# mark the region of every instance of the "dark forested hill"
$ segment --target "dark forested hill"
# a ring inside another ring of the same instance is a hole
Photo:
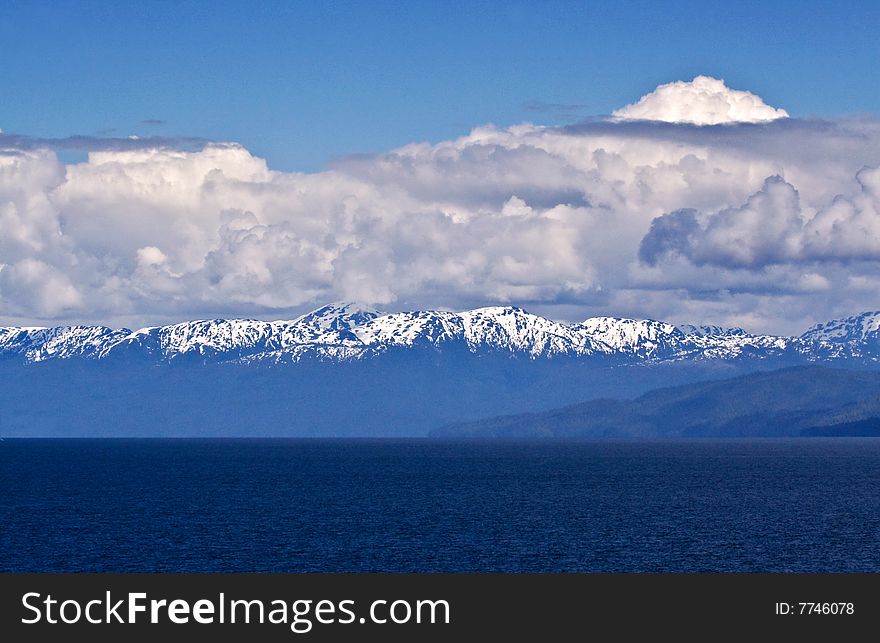
[[[808,366],[750,374],[729,379],[697,383],[653,390],[633,400],[599,399],[543,412],[500,416],[469,422],[450,424],[433,432],[434,436],[504,438],[527,437],[579,438],[598,437],[674,437],[707,436],[728,437],[818,435],[878,435],[880,411],[880,372],[857,371]]]

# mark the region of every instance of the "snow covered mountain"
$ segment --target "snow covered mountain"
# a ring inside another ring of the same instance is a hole
[[[821,347],[821,351],[828,355],[839,357],[871,358],[876,360],[880,355],[880,311],[873,311],[816,325],[802,335],[801,339]]]
[[[417,436],[443,425],[484,417],[549,410],[590,400],[631,398],[656,389],[805,365],[844,366],[853,371],[880,370],[880,313],[868,313],[816,326],[799,337],[766,336],[711,326],[676,326],[658,321],[600,317],[566,324],[531,314],[517,307],[490,307],[461,312],[419,311],[386,314],[349,304],[331,304],[289,321],[205,320],[131,330],[92,326],[0,329],[0,430],[5,437],[116,437]]]
[[[847,359],[880,361],[880,312],[866,313],[817,325],[798,337],[752,335],[739,328],[725,329],[715,326],[675,326],[658,321],[600,317],[569,325],[537,316],[516,307],[488,307],[464,312],[424,311],[385,314],[352,304],[330,304],[291,321],[227,320],[202,320],[136,330],[89,326],[34,328],[0,327],[0,358],[32,363],[50,360],[102,360],[117,357],[136,357],[159,362],[187,361],[283,364],[312,360],[340,362],[374,359],[386,353],[406,351],[464,352],[478,356],[486,354],[520,356],[534,360],[566,357],[627,363],[754,359],[786,357],[807,362]]]

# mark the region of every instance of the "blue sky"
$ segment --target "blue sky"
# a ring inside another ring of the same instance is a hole
[[[312,171],[341,154],[384,150],[413,141],[437,141],[459,135],[484,122],[506,125],[522,121],[555,124],[606,113],[638,98],[661,83],[706,74],[725,79],[729,86],[747,88],[795,116],[829,116],[880,111],[880,85],[878,81],[880,2],[778,2],[286,2],[23,2],[6,0],[0,13],[0,126],[5,132],[57,138],[74,134],[109,136],[179,135],[238,141],[279,169]]]
[[[289,318],[332,301],[356,301],[389,311],[513,304],[556,319],[572,321],[607,315],[738,326],[757,332],[799,332],[814,323],[880,307],[880,3],[756,2],[211,2],[7,2],[0,11],[0,324],[102,323],[129,327],[211,317]]]

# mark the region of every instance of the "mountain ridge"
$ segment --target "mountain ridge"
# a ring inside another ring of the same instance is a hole
[[[670,324],[655,320],[597,316],[571,325],[535,315],[515,306],[493,306],[458,312],[432,310],[388,313],[341,302],[324,306],[289,321],[265,321],[249,319],[198,320],[131,330],[100,326],[0,327],[0,359],[16,359],[28,364],[57,359],[102,360],[120,355],[135,355],[158,362],[171,362],[182,358],[214,362],[263,363],[274,364],[295,363],[311,359],[334,362],[370,359],[396,350],[463,350],[474,354],[493,353],[537,359],[553,358],[610,359],[623,363],[776,358],[786,356],[808,363],[835,360],[880,361],[880,312],[867,312],[815,325],[797,337],[751,334],[740,328]]]
[[[663,387],[649,391],[633,399],[596,399],[539,412],[510,414],[448,424],[431,431],[429,436],[445,438],[592,438],[627,437],[650,438],[689,437],[768,437],[880,435],[880,372],[837,369],[815,364],[740,375],[732,378]]]

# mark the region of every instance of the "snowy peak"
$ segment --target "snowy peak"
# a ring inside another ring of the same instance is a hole
[[[880,339],[880,311],[875,311],[835,320],[813,326],[800,337],[807,341],[833,343],[838,344],[843,343],[871,341],[876,342]]]
[[[0,355],[22,355],[30,362],[39,362],[53,358],[64,359],[78,357],[94,358],[103,356],[108,346],[112,345],[130,333],[128,329],[116,330],[101,326],[63,326],[51,328],[36,327],[26,328],[0,328]]]
[[[816,346],[816,351],[837,358],[847,357],[861,359],[880,359],[880,311],[860,313],[861,314],[816,325],[805,332],[800,339]]]
[[[592,342],[573,327],[528,313],[519,307],[486,307],[459,313],[440,311],[397,313],[377,317],[354,331],[362,341],[369,346],[383,345],[389,347],[429,347],[439,348],[446,345],[457,344],[473,353],[492,352],[523,354],[531,357],[563,355],[584,355],[592,352]]]
[[[271,323],[255,320],[220,320],[200,320],[159,327],[141,329],[125,338],[123,342],[142,346],[158,352],[165,357],[189,355],[198,355],[202,356],[222,354],[232,351],[239,355],[267,350],[274,335]]]
[[[603,353],[622,353],[647,357],[660,356],[679,350],[684,346],[685,334],[673,325],[652,320],[639,320],[610,317],[596,317],[585,320],[579,327],[602,346]]]
[[[350,344],[360,342],[354,329],[381,315],[380,311],[353,303],[338,302],[323,306],[302,316],[291,322],[275,322],[276,326],[281,332],[281,347],[288,347],[296,344],[309,343],[331,344],[340,343]]]
[[[298,325],[324,330],[328,329],[343,330],[349,330],[354,327],[361,325],[383,314],[381,311],[352,302],[337,302],[323,306],[300,317],[294,322]]]
[[[486,307],[464,312],[459,314],[463,325],[465,339],[472,350],[484,349],[526,353],[534,357],[578,353],[584,348],[584,343],[576,330],[564,324],[531,314],[518,307]]]
[[[394,313],[375,317],[354,330],[360,341],[369,346],[406,347],[430,346],[438,347],[451,342],[464,340],[464,328],[462,319],[457,313],[443,311],[412,312]]]

